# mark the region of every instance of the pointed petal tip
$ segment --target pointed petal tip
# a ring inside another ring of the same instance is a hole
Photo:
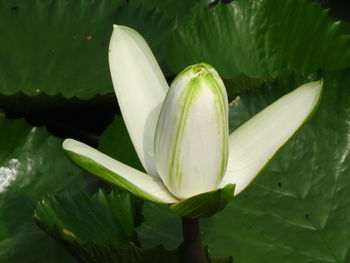
[[[319,104],[323,89],[324,84],[323,79],[319,79],[321,80],[306,83],[302,85],[298,88],[295,91],[295,92],[305,90],[309,94],[310,98],[313,98],[314,103],[310,104],[310,107],[314,107],[314,110],[309,114],[312,115],[312,112],[317,109],[317,105]]]
[[[319,95],[320,93],[319,98],[321,96],[323,91],[324,86],[324,82],[322,77],[318,82],[317,80],[319,87],[318,86],[319,91]]]
[[[76,152],[85,147],[85,144],[81,142],[71,138],[68,138],[64,140],[62,144],[62,147],[64,151],[72,152]]]
[[[78,142],[73,139],[69,138],[68,138],[64,140],[62,144],[63,149],[67,149],[71,147],[70,146],[76,142]]]
[[[115,24],[113,26],[114,31],[125,31],[123,32],[128,31],[130,31],[138,33],[137,32],[137,31],[129,27],[123,25]]]
[[[121,36],[126,37],[128,38],[133,36],[137,39],[140,39],[136,41],[145,41],[141,34],[137,31],[134,29],[124,25],[114,24],[113,27],[113,31],[112,33],[111,40],[117,36],[123,35]]]
[[[316,81],[306,83],[303,85],[310,87],[310,88],[314,88],[318,90],[321,90],[323,88],[324,82],[322,78],[321,79]]]
[[[319,80],[305,83],[298,88],[297,89],[305,88],[308,89],[314,89],[318,91],[320,91],[323,87],[323,79],[321,79]]]
[[[136,36],[136,38],[138,38],[143,39],[141,35],[136,31],[133,29],[126,26],[114,24],[113,27],[113,31],[111,35],[110,44],[109,42],[110,49],[115,51],[119,49],[120,48],[120,44],[124,42],[125,41],[130,41],[130,38],[132,38],[132,36]]]

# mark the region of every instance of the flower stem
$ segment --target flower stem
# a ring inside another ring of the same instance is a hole
[[[192,263],[205,263],[207,262],[206,257],[201,239],[200,226],[199,221],[198,219],[194,219],[183,217],[182,218],[182,227],[184,243],[183,244],[183,253],[187,263],[191,262]]]

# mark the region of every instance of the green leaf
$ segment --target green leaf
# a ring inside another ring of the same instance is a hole
[[[228,203],[233,199],[233,195],[235,186],[231,184],[227,184],[224,188],[217,190],[197,195],[174,204],[169,207],[178,214],[185,217],[194,218],[208,217],[211,216],[225,208]]]
[[[0,3],[0,16],[2,20],[0,27],[2,38],[7,40],[2,42],[0,49],[1,58],[0,67],[0,93],[4,95],[12,95],[20,91],[28,96],[35,96],[42,93],[52,96],[60,94],[67,98],[77,97],[81,99],[87,99],[99,94],[105,94],[112,91],[112,87],[109,74],[107,58],[109,37],[112,31],[113,17],[114,11],[123,4],[121,0],[112,1],[58,0],[47,0],[31,2],[23,0],[15,1],[7,0]]]
[[[247,90],[253,90],[258,88],[263,84],[265,79],[261,78],[251,78],[243,74],[241,74],[236,77],[231,79],[224,79],[224,83],[227,90],[228,96],[230,101],[234,99],[237,95],[242,93]]]
[[[45,195],[60,193],[68,190],[72,192],[81,191],[86,185],[82,170],[73,165],[64,155],[61,148],[62,140],[52,136],[43,128],[30,126],[22,120],[7,120],[0,113],[0,233],[0,261],[8,263],[29,262],[45,263],[66,262],[73,262],[72,257],[63,251],[55,242],[36,226],[33,217],[35,204]]]
[[[169,17],[172,18],[176,16],[180,16],[185,14],[198,4],[204,5],[208,5],[208,0],[205,1],[201,0],[165,0],[167,1],[161,0],[135,0],[131,1],[131,5],[139,7],[146,9],[157,9],[164,13]]]
[[[99,148],[102,152],[115,159],[127,165],[135,168],[141,171],[145,171],[144,170],[141,163],[137,156],[136,152],[132,143],[124,122],[122,116],[115,116],[113,121],[102,134],[99,139]]]
[[[151,202],[145,202],[144,217],[149,221],[145,223],[138,228],[137,231],[139,235],[138,237],[141,242],[145,247],[149,247],[158,246],[160,244],[164,245],[167,249],[173,250],[177,249],[181,249],[181,245],[179,246],[182,240],[181,226],[180,217],[172,210],[167,206],[158,204]],[[207,247],[205,247],[208,263],[233,263],[232,258],[227,256],[216,258],[211,255],[212,250]]]
[[[0,26],[1,38],[6,39],[0,46],[0,105],[10,111],[21,112],[58,108],[69,105],[82,104],[81,100],[93,100],[89,103],[105,102],[110,94],[114,94],[108,64],[108,45],[114,23],[131,26],[139,31],[149,43],[160,63],[164,65],[164,58],[170,35],[174,27],[174,21],[168,18],[162,13],[156,10],[146,10],[134,7],[122,0],[107,0],[103,1],[81,0],[44,0],[31,3],[25,0],[6,0],[0,2],[0,15],[2,22]]]
[[[304,128],[281,152],[269,165],[265,171],[254,181],[250,187],[238,196],[222,212],[203,222],[204,239],[214,255],[219,256],[233,255],[234,261],[252,263],[260,262],[265,263],[284,262],[288,263],[327,262],[349,262],[350,256],[348,252],[350,228],[350,198],[348,194],[350,190],[349,158],[350,108],[350,68],[343,71],[324,74],[324,95],[319,108],[312,120]],[[294,78],[282,79],[269,85],[264,85],[259,92],[249,92],[242,94],[231,111],[231,125],[234,129],[247,119],[282,95],[304,82],[305,78]],[[159,214],[160,206],[154,205],[151,210],[146,205],[145,218],[148,223],[139,228],[139,235],[145,244],[154,245],[168,238],[172,242],[167,246],[176,246],[179,242],[171,231],[164,227],[175,219],[172,215],[163,216],[167,220],[160,223],[152,220]]]
[[[132,28],[139,32],[146,41],[151,48],[156,58],[158,63],[162,66],[163,70],[166,75],[168,74],[167,69],[165,63],[165,58],[167,50],[168,43],[172,32],[175,28],[175,19],[167,17],[164,13],[154,7],[150,8],[137,7],[133,5],[134,1],[131,1],[128,5],[124,5],[123,7],[118,9],[116,13],[114,22],[119,25],[127,26]]]
[[[309,73],[321,68],[333,70],[344,68],[350,64],[350,50],[348,46],[350,35],[342,33],[340,22],[333,22],[328,16],[328,11],[320,9],[319,5],[306,0],[288,0],[284,1],[266,0],[237,0],[229,4],[220,4],[213,8],[202,10],[184,20],[173,35],[168,54],[168,62],[170,67],[174,72],[178,72],[190,64],[206,62],[214,66],[223,78],[232,78],[242,73],[251,77],[275,77],[287,76],[295,71],[305,73]]]
[[[98,245],[104,245],[110,243],[118,246],[130,241],[134,240],[134,210],[135,208],[132,200],[127,193],[117,195],[113,192],[107,194],[100,190],[100,191],[90,198],[86,193],[81,193],[73,195],[68,193],[58,196],[49,196],[45,197],[39,202],[35,212],[35,217],[40,227],[52,235],[59,235],[60,239],[79,243],[79,244],[92,242]]]
[[[135,246],[131,241],[135,241],[134,222],[134,205],[130,196],[126,193],[118,195],[112,192],[108,194],[101,191],[91,197],[85,194],[81,193],[77,195],[66,194],[61,196],[53,196],[45,197],[38,205],[36,211],[36,219],[40,227],[53,237],[79,261],[89,263],[94,262],[98,263],[109,262],[164,262],[165,258],[170,262],[179,262],[177,259],[178,255],[177,251],[168,251],[159,246],[151,249],[142,249]]]
[[[171,251],[165,249],[161,246],[150,248],[140,248],[134,245],[131,241],[135,241],[134,222],[133,216],[135,207],[130,196],[126,193],[118,195],[112,192],[108,194],[101,191],[91,197],[83,193],[73,195],[69,193],[58,196],[48,196],[42,199],[38,204],[35,215],[38,225],[54,238],[80,262],[93,263],[115,262],[136,263],[161,263],[165,262],[174,263],[178,263],[183,262],[181,251],[181,247]],[[212,259],[207,251],[208,262],[231,262],[231,259]]]
[[[172,250],[177,248],[182,241],[182,237],[181,220],[180,216],[172,210],[169,206],[155,203],[153,202],[144,202],[143,211],[144,219],[144,223],[140,225],[137,229],[138,237],[141,243],[145,247],[151,247],[156,246],[162,244],[168,249]]]

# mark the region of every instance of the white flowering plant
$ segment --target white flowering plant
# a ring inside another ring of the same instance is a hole
[[[239,262],[270,262],[349,261],[350,209],[349,203],[350,179],[349,159],[350,65],[349,33],[341,15],[329,1],[300,0],[296,1],[260,0],[210,1],[206,0],[94,1],[57,0],[25,1],[5,1],[0,7],[2,21],[1,25],[0,102],[0,262],[74,262],[140,262],[233,262],[214,258],[229,255]],[[200,235],[210,249],[204,258]],[[108,53],[108,44],[114,24],[121,25],[115,26]],[[308,121],[321,103],[312,121]]]
[[[130,192],[143,199],[159,203],[169,204],[172,209],[183,217],[196,218],[210,216],[223,208],[235,196],[242,192],[253,180],[276,154],[300,128],[314,112],[320,100],[322,89],[322,81],[309,82],[282,97],[250,119],[229,135],[228,124],[228,100],[224,83],[215,69],[206,63],[201,63],[187,67],[178,75],[169,87],[161,70],[149,47],[141,35],[131,28],[119,25],[114,27],[109,48],[109,61],[111,74],[116,95],[129,134],[145,172],[137,170],[114,159],[85,144],[72,139],[65,140],[63,144],[64,151],[77,164],[109,183]]]

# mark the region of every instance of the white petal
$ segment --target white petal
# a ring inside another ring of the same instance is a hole
[[[63,147],[66,153],[75,163],[104,180],[125,189],[142,198],[160,203],[174,203],[179,201],[171,195],[159,178],[152,177],[146,174],[124,164],[116,160],[83,143],[70,139],[66,139],[63,144]]]
[[[109,64],[114,88],[123,117],[130,136],[139,158],[145,169],[151,175],[158,176],[154,165],[154,151],[153,147],[155,130],[161,106],[168,90],[168,85],[160,68],[149,47],[141,35],[131,28],[115,25],[113,33],[111,37],[109,48]]]
[[[216,190],[221,181],[226,169],[228,154],[228,117],[227,94],[223,83],[215,70],[209,65],[203,63],[186,68],[173,82],[163,104],[156,130],[155,145],[155,157],[157,170],[163,181],[171,192],[178,198],[183,199],[205,192]]]
[[[226,174],[221,184],[223,186],[230,183],[236,185],[235,190],[236,195],[243,191],[272,158],[276,153],[295,133],[305,122],[315,110],[319,102],[322,88],[322,81],[317,81],[304,84],[295,90],[287,94],[257,114],[232,133],[229,137],[229,159]]]

